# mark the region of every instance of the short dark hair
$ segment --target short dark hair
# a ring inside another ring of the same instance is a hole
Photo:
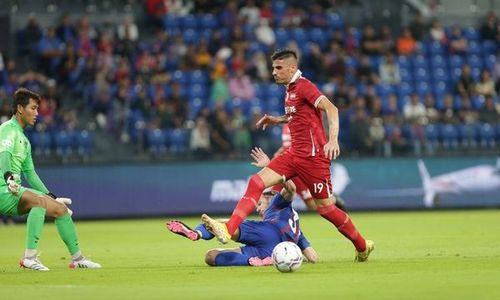
[[[40,95],[26,88],[18,88],[14,93],[14,98],[12,110],[12,111],[14,115],[17,111],[17,106],[20,105],[25,108],[29,103],[31,98],[39,102],[40,100]]]
[[[296,51],[286,48],[282,49],[279,49],[274,52],[271,57],[271,58],[273,61],[279,59],[284,59],[292,57],[298,60],[298,56],[296,52]]]

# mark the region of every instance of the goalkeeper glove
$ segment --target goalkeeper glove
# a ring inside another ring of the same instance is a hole
[[[4,178],[8,188],[9,192],[16,195],[18,194],[20,187],[20,186],[16,181],[15,175],[12,172],[8,171],[4,173]]]
[[[58,197],[54,194],[50,192],[47,195],[54,199],[56,201],[66,206],[70,216],[71,216],[73,215],[73,211],[67,207],[67,204],[68,205],[72,204],[72,199],[64,197]]]

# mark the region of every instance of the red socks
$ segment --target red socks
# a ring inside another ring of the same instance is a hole
[[[243,197],[241,198],[233,212],[232,216],[226,224],[229,234],[232,235],[242,222],[245,219],[250,215],[255,208],[265,187],[264,183],[258,174],[254,174],[250,179],[248,184],[247,189]]]
[[[335,225],[339,232],[340,232],[353,243],[356,249],[361,252],[365,251],[366,247],[365,240],[357,230],[350,218],[346,213],[339,209],[333,204],[328,206],[318,206],[317,210],[320,215],[327,220]]]

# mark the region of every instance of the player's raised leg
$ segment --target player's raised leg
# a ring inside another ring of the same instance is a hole
[[[259,173],[252,175],[248,183],[247,188],[245,193],[238,203],[232,214],[230,219],[224,224],[213,219],[206,215],[202,215],[202,221],[206,226],[210,227],[212,232],[220,242],[224,244],[228,242],[233,234],[242,222],[244,220],[253,212],[264,189],[275,184],[283,181],[283,177],[268,167],[262,169]]]

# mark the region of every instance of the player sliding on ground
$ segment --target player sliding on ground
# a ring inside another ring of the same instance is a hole
[[[290,241],[297,244],[308,261],[314,263],[318,261],[318,256],[300,229],[299,217],[297,212],[290,206],[296,189],[292,181],[287,181],[280,193],[267,192],[261,195],[256,211],[263,217],[262,221],[243,221],[233,234],[231,239],[246,245],[240,248],[224,249],[213,249],[208,251],[205,257],[205,262],[211,266],[263,266],[272,264],[271,255],[274,247],[279,243],[285,241]],[[212,228],[201,223],[193,230],[180,221],[173,220],[166,223],[170,231],[194,241],[201,239],[208,240],[213,239]],[[252,152],[252,158],[256,161],[252,164],[258,167],[264,167],[269,161],[267,155],[260,149],[255,148]],[[202,219],[207,217],[203,214]]]
[[[291,207],[291,203],[295,190],[292,182],[287,182],[281,193],[274,194],[270,191],[262,195],[257,206],[257,212],[263,216],[262,221],[257,221],[247,220],[241,223],[237,230],[236,230],[230,239],[246,245],[238,248],[224,249],[212,249],[207,252],[205,258],[205,262],[211,266],[263,266],[272,265],[271,255],[274,248],[278,243],[285,241],[290,241],[296,243],[302,251],[307,261],[314,263],[318,261],[318,256],[300,229],[299,218],[297,212]],[[170,231],[185,237],[195,242],[200,239],[207,240],[213,239],[214,235],[210,232],[212,228],[207,228],[204,224],[200,224],[193,230],[181,221],[174,220],[167,222],[166,226]]]
[[[35,171],[31,154],[31,146],[23,131],[26,126],[34,126],[38,113],[38,104],[41,97],[37,94],[21,87],[14,93],[13,114],[11,119],[0,126],[0,168],[5,180],[0,183],[0,214],[14,216],[27,215],[27,232],[25,253],[20,262],[20,266],[25,268],[42,271],[50,270],[41,263],[37,256],[38,243],[40,239],[46,216],[54,218],[59,235],[66,245],[72,257],[69,268],[101,268],[100,264],[93,262],[82,255],[75,227],[66,204],[70,204],[71,200],[67,198],[58,198],[48,190]],[[23,173],[32,190],[21,186],[20,173]]]
[[[318,213],[332,224],[347,238],[352,242],[355,248],[355,261],[365,262],[374,248],[374,241],[364,239],[347,214],[335,206],[330,171],[330,163],[340,155],[340,148],[338,143],[339,123],[338,110],[330,100],[320,92],[314,84],[304,77],[298,67],[298,56],[293,50],[285,49],[276,51],[272,56],[272,74],[276,83],[286,85],[285,116],[273,116],[265,115],[257,122],[257,126],[264,129],[268,126],[288,123],[291,136],[291,145],[289,149],[273,159],[268,166],[251,176],[245,193],[236,206],[229,221],[225,223],[221,223],[206,216],[203,221],[212,228],[218,240],[222,243],[227,243],[238,227],[254,209],[260,196],[265,188],[298,176],[308,187],[316,204]],[[322,112],[326,112],[329,130],[327,136],[323,127]]]

